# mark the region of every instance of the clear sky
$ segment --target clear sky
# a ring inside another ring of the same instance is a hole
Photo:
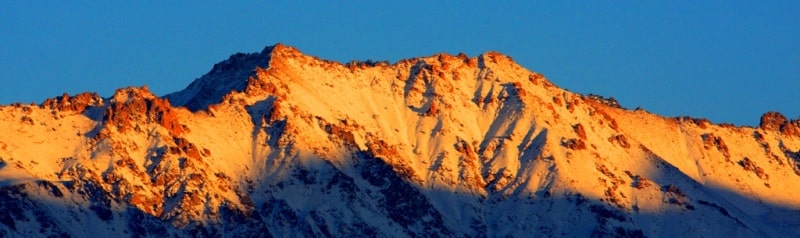
[[[742,125],[756,125],[762,112],[776,110],[793,119],[800,114],[800,35],[800,1],[546,1],[555,3],[537,3],[533,1],[258,1],[0,1],[0,105],[15,102],[42,102],[45,98],[88,91],[97,92],[107,97],[118,87],[146,85],[159,96],[181,89],[235,52],[255,52],[278,42],[294,46],[307,54],[344,62],[355,59],[396,60],[444,52],[455,54],[463,52],[471,56],[492,50],[509,55],[526,68],[543,74],[560,87],[576,92],[613,96],[628,108],[640,107],[665,116],[687,115]]]

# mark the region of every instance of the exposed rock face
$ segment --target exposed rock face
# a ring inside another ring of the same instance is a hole
[[[560,89],[539,74],[526,70],[501,53],[489,52],[476,57],[442,54],[399,61],[395,63],[368,61],[342,64],[305,55],[293,47],[278,44],[259,53],[234,55],[182,90],[159,99],[145,88],[123,88],[107,99],[90,93],[48,99],[41,105],[0,106],[0,188],[0,236],[177,236],[181,237],[256,236],[368,236],[412,237],[565,236],[631,237],[652,236],[785,236],[800,233],[800,201],[792,191],[800,189],[800,123],[773,112],[764,115],[758,128],[717,125],[701,118],[665,118],[640,110],[625,110],[612,98],[579,95]]]

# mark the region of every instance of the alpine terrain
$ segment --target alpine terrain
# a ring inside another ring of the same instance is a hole
[[[501,237],[695,237],[788,237],[800,235],[800,119],[791,120],[776,112],[763,114],[759,127],[740,127],[689,117],[667,118],[639,109],[624,109],[612,98],[569,92],[515,63],[510,57],[491,51],[475,57],[443,54],[402,60],[396,63],[368,61],[343,64],[308,56],[292,47],[277,44],[257,53],[232,55],[181,91],[158,97],[143,87],[121,88],[108,98],[92,93],[54,97],[38,105],[14,104],[0,107],[0,237]]]

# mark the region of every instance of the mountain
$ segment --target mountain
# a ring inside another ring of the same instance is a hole
[[[501,53],[487,52],[476,57],[443,54],[402,60],[396,63],[368,61],[343,64],[306,55],[292,47],[276,44],[254,54],[235,54],[181,91],[158,98],[145,87],[122,88],[106,99],[92,92],[51,98],[39,105],[14,104],[0,107],[0,204],[0,237],[114,237],[295,237],[299,236],[436,237],[535,237],[539,236],[598,237],[680,237],[684,236],[783,237],[800,235],[800,179],[800,119],[791,121],[776,111],[764,114],[758,127],[738,127],[690,117],[666,118],[641,109],[627,110],[610,98],[573,93],[557,87],[540,74],[529,71]]]

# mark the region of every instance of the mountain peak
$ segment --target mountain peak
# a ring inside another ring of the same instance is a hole
[[[272,56],[278,58],[282,56],[285,57],[290,57],[295,56],[299,54],[302,54],[299,50],[294,47],[286,45],[282,43],[277,43],[271,47],[267,48],[271,48],[270,53]],[[265,50],[266,52],[266,47]]]
[[[248,78],[253,75],[254,71],[258,68],[268,68],[272,54],[275,48],[287,48],[279,44],[274,46],[267,47],[259,53],[238,53],[231,56],[226,60],[216,64],[213,67],[208,73],[197,79],[182,90],[165,96],[173,105],[186,107],[193,111],[201,110],[206,108],[211,104],[219,103],[223,96],[233,91],[242,91],[246,86]]]
[[[91,234],[134,236],[386,236],[393,237],[580,236],[667,236],[783,236],[800,233],[799,201],[793,191],[800,189],[800,125],[775,111],[764,115],[758,128],[717,125],[702,119],[666,118],[641,110],[626,110],[611,98],[573,93],[553,85],[541,75],[523,68],[506,55],[491,51],[475,56],[438,54],[395,62],[356,61],[345,64],[309,56],[292,47],[276,43],[257,53],[236,53],[182,90],[159,99],[145,87],[122,88],[106,100],[94,94],[63,95],[36,105],[0,106],[0,187],[0,236],[87,236]],[[69,224],[89,224],[87,229],[75,229]]]

